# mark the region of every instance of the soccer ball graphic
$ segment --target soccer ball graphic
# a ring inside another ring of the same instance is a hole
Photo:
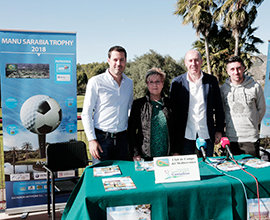
[[[20,112],[20,116],[23,126],[32,132],[41,135],[47,134],[53,131],[60,125],[62,118],[62,111],[60,105],[52,98],[46,95],[35,95],[26,100],[23,104]]]

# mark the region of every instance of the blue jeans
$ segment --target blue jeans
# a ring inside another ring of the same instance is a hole
[[[127,134],[127,132],[123,132],[118,135],[114,138],[107,136],[106,135],[97,133],[96,136],[99,143],[104,153],[100,152],[99,153],[101,158],[96,160],[93,156],[92,160],[93,165],[106,160],[127,160],[128,154]]]
[[[183,145],[182,155],[194,154],[198,151],[194,151],[197,149],[196,146],[196,140],[191,140],[184,138]],[[206,156],[211,157],[213,157],[214,144],[213,143],[210,139],[206,139],[208,140],[205,140],[207,144],[207,146],[205,150],[206,152]],[[200,158],[202,156],[201,151],[199,154]]]

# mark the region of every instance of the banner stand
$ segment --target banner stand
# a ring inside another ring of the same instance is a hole
[[[42,211],[47,211],[47,205],[36,205],[34,206],[24,207],[8,209],[5,210],[5,213],[9,215],[22,213],[26,213]],[[66,203],[66,202],[64,203],[56,203],[55,205],[57,211],[57,209],[64,210]]]
[[[2,117],[5,180],[6,192],[6,214],[26,213],[36,211],[43,211],[47,209],[47,174],[43,167],[46,162],[45,148],[47,143],[51,143],[71,141],[77,139],[77,101],[76,54],[76,32],[39,31],[23,30],[14,30],[0,29],[0,62],[1,84]],[[58,195],[56,198],[56,207],[63,208],[69,196],[67,193],[66,195]],[[73,177],[76,174],[70,174],[70,172],[58,172],[57,178]]]

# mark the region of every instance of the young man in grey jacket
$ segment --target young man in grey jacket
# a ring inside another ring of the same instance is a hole
[[[255,82],[253,78],[244,74],[245,67],[242,59],[236,55],[228,59],[227,64],[227,72],[230,77],[226,81],[221,87],[221,94],[224,107],[226,126],[226,135],[229,139],[231,152],[235,155],[244,154],[248,154],[259,157],[259,125],[265,113],[266,109],[264,94],[262,88],[259,83]]]

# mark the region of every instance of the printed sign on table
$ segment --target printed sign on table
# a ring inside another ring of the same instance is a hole
[[[161,157],[155,157],[154,160],[155,183],[178,182],[200,180],[200,176],[198,162],[197,155],[187,155],[183,156],[179,156]]]

